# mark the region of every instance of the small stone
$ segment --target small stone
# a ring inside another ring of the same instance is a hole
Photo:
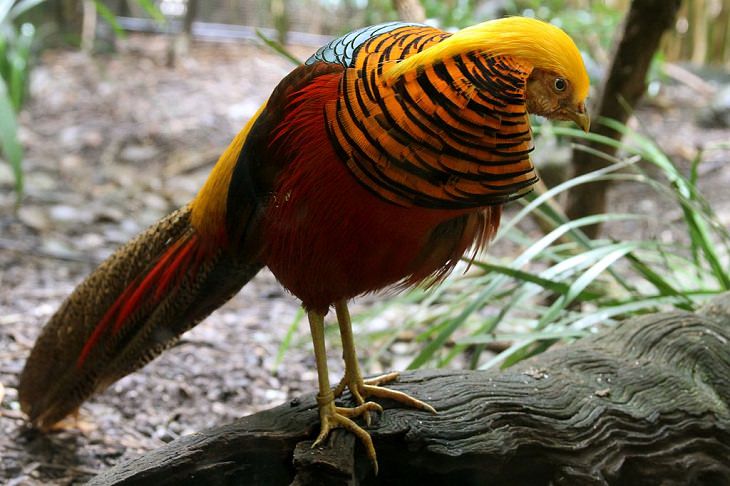
[[[86,233],[79,238],[78,243],[81,248],[86,249],[96,249],[102,247],[106,243],[104,239],[101,235],[94,233]]]
[[[211,405],[211,411],[216,415],[224,415],[226,411],[226,407],[222,404],[218,402],[216,402]]]
[[[30,194],[37,194],[43,196],[47,196],[46,193],[51,192],[57,189],[59,181],[57,177],[54,177],[46,173],[38,171],[39,172],[32,172],[26,173],[25,183],[26,187],[26,191]]]
[[[83,170],[85,162],[83,158],[78,155],[74,154],[68,154],[60,158],[59,164],[60,168],[63,172],[72,173],[79,170]]]
[[[56,238],[45,238],[41,246],[44,252],[53,255],[60,257],[78,257],[79,255],[65,242]]]
[[[717,129],[730,127],[730,85],[727,85],[718,91],[710,102],[696,115],[698,125],[704,128],[715,128]]]
[[[73,206],[63,205],[56,205],[51,207],[49,212],[52,219],[57,222],[80,222],[84,219],[84,222],[91,222],[85,220],[88,219],[88,214],[84,216],[83,212]]]
[[[267,389],[264,393],[265,399],[270,402],[278,402],[282,401],[286,398],[286,394],[282,390],[276,389]]]
[[[83,146],[87,147],[96,148],[100,146],[104,143],[104,137],[99,131],[93,130],[86,130],[81,138]]]
[[[135,163],[148,161],[153,159],[159,155],[159,151],[157,147],[150,145],[127,145],[122,150],[119,156],[122,160]]]
[[[116,223],[124,219],[125,215],[124,212],[117,208],[112,206],[106,206],[96,209],[95,222],[109,222]]]
[[[60,133],[61,134],[57,137],[62,147],[67,148],[80,148],[81,143],[81,138],[83,135],[83,127],[74,125],[63,128]]]
[[[18,209],[18,217],[21,222],[27,226],[38,231],[44,231],[48,229],[50,225],[50,221],[45,211],[39,207],[35,206],[23,205]]]
[[[154,436],[161,441],[166,443],[170,442],[176,438],[172,434],[166,427],[158,427],[155,431]]]
[[[11,168],[9,164],[4,161],[0,161],[0,186],[14,186],[15,182],[15,177]]]
[[[163,197],[154,193],[146,193],[143,197],[143,202],[146,209],[158,211],[162,213],[166,212],[170,209],[167,200]]]

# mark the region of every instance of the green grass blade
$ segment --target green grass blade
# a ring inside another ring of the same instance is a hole
[[[11,20],[16,20],[17,18],[33,8],[45,2],[45,0],[20,0],[13,6],[9,13]]]
[[[408,369],[414,369],[420,367],[432,358],[435,354],[450,338],[453,333],[464,324],[469,317],[478,309],[485,305],[486,301],[494,296],[508,281],[508,276],[498,275],[489,282],[477,295],[457,316],[442,323],[442,328],[438,335],[424,347],[409,365]],[[512,266],[517,269],[530,261],[553,242],[569,230],[598,222],[630,218],[637,218],[633,215],[609,214],[607,215],[593,215],[569,222],[556,229],[536,242],[515,259]]]
[[[283,340],[278,348],[276,356],[271,370],[274,371],[281,365],[284,355],[291,346],[291,342],[296,331],[305,315],[304,309],[300,308],[295,316],[295,317],[288,329]]]
[[[573,178],[554,187],[537,197],[528,204],[513,218],[509,222],[502,226],[497,238],[501,235],[508,232],[538,207],[544,204],[547,200],[555,198],[558,194],[575,186],[590,182],[595,182],[597,178],[605,174],[622,169],[637,162],[639,158],[632,158],[581,176]]]
[[[697,187],[697,184],[699,176],[699,166],[702,160],[703,152],[701,147],[697,149],[697,152],[691,163],[690,174],[689,182],[692,187]]]
[[[626,255],[627,259],[638,272],[659,291],[661,295],[681,298],[683,301],[679,306],[686,310],[691,310],[693,306],[691,300],[683,295],[669,283],[669,282],[631,253]]]
[[[134,0],[139,6],[159,24],[163,24],[166,23],[167,19],[157,7],[153,1],[147,0]]]
[[[570,287],[568,284],[539,276],[528,272],[505,266],[482,262],[473,262],[474,266],[478,267],[487,271],[498,273],[505,275],[523,283],[531,283],[558,294],[566,294]],[[600,297],[600,294],[584,291],[579,296],[580,300],[594,300]]]
[[[640,247],[642,243],[630,242],[610,246],[609,251],[594,264],[577,279],[573,282],[568,292],[557,299],[546,313],[541,317],[536,326],[536,329],[542,329],[556,319],[562,310],[572,303],[589,284],[591,283],[613,263],[630,252]]]
[[[116,36],[123,38],[127,35],[126,34],[122,26],[118,22],[114,13],[100,0],[94,0],[94,4],[98,14],[111,26],[114,31]]]
[[[26,83],[27,65],[26,61],[16,54],[11,59],[11,69],[8,81],[8,91],[12,106],[15,112],[19,111],[22,105]]]
[[[278,54],[292,62],[295,66],[299,66],[304,63],[296,57],[287,50],[282,44],[277,41],[266,36],[263,32],[256,28],[256,34],[264,43]]]
[[[6,22],[9,18],[9,14],[13,5],[14,0],[0,0],[0,25]]]
[[[486,335],[474,336],[463,338],[457,341],[460,344],[485,344],[493,342],[498,342],[522,340],[562,339],[569,338],[581,337],[589,333],[585,330],[581,329],[564,329],[562,330],[547,330],[532,332],[528,334],[522,333],[510,333]]]
[[[570,325],[572,329],[578,330],[592,327],[599,324],[607,322],[608,320],[617,316],[635,314],[639,311],[654,311],[663,306],[669,305],[674,306],[683,304],[685,300],[685,296],[660,296],[628,302],[623,304],[611,306],[605,306],[595,311],[588,315],[573,321]]]
[[[17,132],[18,128],[16,116],[5,81],[0,77],[0,146],[5,157],[10,164],[14,174],[16,183],[15,187],[17,200],[20,200],[23,190],[23,174],[22,169],[23,149],[18,139]]]

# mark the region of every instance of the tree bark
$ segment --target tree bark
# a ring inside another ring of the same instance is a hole
[[[430,370],[405,373],[392,387],[429,402],[439,411],[437,415],[393,407],[384,401],[385,413],[370,427],[381,469],[376,478],[362,448],[350,434],[335,430],[326,448],[310,448],[319,426],[314,394],[226,425],[184,437],[146,455],[114,467],[92,480],[89,485],[170,484],[480,484],[561,485],[592,484],[643,485],[730,484],[730,294],[723,294],[697,314],[682,312],[662,313],[631,319],[612,329],[539,356],[503,372]]]
[[[290,29],[290,25],[291,21],[289,12],[290,8],[287,0],[271,0],[271,15],[274,26],[277,31],[277,41],[282,45],[286,45],[288,33]]]
[[[94,48],[94,43],[96,36],[97,14],[96,6],[92,0],[83,0],[83,16],[81,38],[81,50],[87,53],[91,53]]]
[[[408,22],[424,23],[426,19],[425,9],[419,0],[393,0],[393,5],[397,12],[400,20]]]
[[[622,32],[616,42],[611,64],[592,106],[589,111],[594,120],[602,117],[609,118],[625,123],[639,100],[646,90],[646,75],[664,32],[674,24],[682,0],[633,0],[623,25]],[[604,213],[606,209],[606,195],[609,184],[604,181],[600,183],[584,184],[575,187],[569,192],[566,213],[571,219],[577,219],[584,216]],[[606,161],[576,148],[573,153],[573,168],[576,177],[605,167]],[[599,123],[593,123],[592,132],[619,140],[621,134]],[[616,154],[616,148],[593,142],[586,145],[612,156]],[[600,230],[599,224],[583,228],[590,237],[596,237]]]
[[[198,0],[187,0],[185,14],[183,18],[181,30],[176,34],[172,36],[171,43],[168,47],[166,65],[170,68],[174,68],[178,59],[185,57],[189,53],[190,45],[192,38],[193,23],[197,17],[199,4]]]

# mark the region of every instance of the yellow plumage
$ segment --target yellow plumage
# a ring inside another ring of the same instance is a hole
[[[561,29],[551,24],[536,19],[520,17],[509,17],[485,22],[460,30],[447,39],[416,54],[394,65],[385,75],[390,78],[397,78],[408,72],[460,54],[471,52],[487,53],[492,56],[509,56],[530,64],[531,68],[539,68],[573,80],[575,92],[578,98],[583,99],[588,95],[589,81],[580,52],[571,38]]]
[[[191,225],[199,232],[207,236],[216,236],[225,225],[227,194],[233,172],[243,145],[253,125],[266,106],[264,102],[240,132],[236,136],[226,150],[219,158],[207,180],[192,202]]]

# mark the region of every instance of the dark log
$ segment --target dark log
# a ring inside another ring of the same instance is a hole
[[[328,448],[309,447],[318,430],[318,416],[313,394],[233,423],[184,437],[144,456],[119,465],[93,479],[90,485],[247,484],[521,484],[713,485],[730,484],[730,294],[723,295],[697,314],[681,312],[662,313],[631,319],[614,328],[531,359],[505,371],[459,371],[431,370],[405,373],[392,387],[429,402],[440,412],[436,415],[399,408],[384,401],[385,412],[370,429],[379,458],[380,472],[376,478],[360,444],[349,433],[333,432]]]
[[[682,0],[633,0],[615,44],[611,64],[592,104],[589,111],[594,120],[602,117],[616,120],[622,123],[627,121],[636,105],[646,90],[646,78],[653,57],[659,47],[662,36],[674,23]],[[600,183],[584,184],[575,187],[569,192],[566,213],[571,220],[589,215],[606,213],[606,195],[609,185],[606,181]],[[572,165],[575,177],[600,169],[605,166],[606,162],[592,154],[576,149],[573,153]],[[602,124],[594,122],[591,131],[620,141],[621,134]],[[611,156],[616,153],[616,148],[595,142],[588,145]],[[594,238],[598,235],[600,228],[598,224],[583,228],[587,235]]]

